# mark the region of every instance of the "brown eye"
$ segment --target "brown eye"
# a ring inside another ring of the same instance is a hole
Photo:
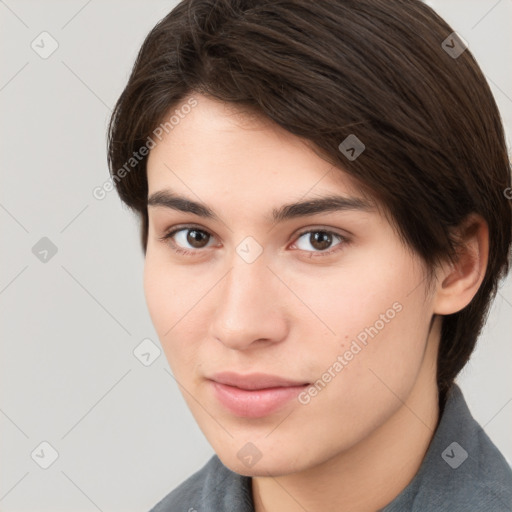
[[[201,248],[207,245],[210,235],[206,232],[195,229],[188,229],[188,234],[187,232],[186,240],[192,247],[197,248]]]
[[[202,249],[208,246],[211,240],[212,236],[211,234],[204,230],[192,226],[190,227],[183,227],[175,229],[169,232],[162,237],[160,240],[168,242],[177,253],[184,254],[192,253],[196,250]]]
[[[297,239],[294,245],[300,250],[311,253],[311,256],[319,256],[331,254],[339,249],[342,249],[348,242],[347,238],[337,233],[326,230],[316,229],[302,232]]]
[[[313,247],[318,250],[323,250],[328,249],[332,242],[332,237],[329,233],[321,231],[317,231],[315,232],[311,232],[310,237],[310,242]]]

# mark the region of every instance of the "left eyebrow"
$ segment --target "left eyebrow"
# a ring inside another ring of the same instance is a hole
[[[370,203],[360,198],[339,196],[335,195],[331,195],[322,197],[285,205],[277,209],[273,209],[271,220],[277,223],[290,219],[323,213],[341,211],[373,211],[374,209]]]
[[[273,209],[271,215],[265,217],[269,223],[279,223],[287,220],[330,212],[339,211],[373,211],[374,207],[368,202],[360,198],[354,197],[348,197],[332,195],[284,205],[279,208]],[[147,202],[147,206],[158,206],[194,214],[201,217],[208,218],[213,220],[220,221],[219,217],[211,208],[204,204],[174,193],[169,190],[161,190],[149,195]]]

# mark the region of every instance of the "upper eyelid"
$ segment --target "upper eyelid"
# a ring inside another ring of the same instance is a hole
[[[343,238],[348,238],[348,235],[343,235],[345,234],[340,233],[333,228],[321,227],[315,227],[311,228],[305,228],[294,235],[295,237],[299,237],[305,234],[312,232],[322,232],[322,231],[339,236]]]
[[[308,233],[317,231],[318,232],[323,231],[334,235],[339,237],[343,240],[348,240],[349,236],[338,232],[333,228],[322,226],[315,226],[301,229],[296,233],[291,237],[293,237],[291,241],[293,241],[299,238]],[[159,238],[163,240],[169,238],[179,232],[182,231],[197,229],[198,230],[206,233],[212,236],[216,236],[209,230],[198,225],[190,224],[183,225],[177,225],[165,230],[164,235]],[[194,250],[200,250],[199,248]]]

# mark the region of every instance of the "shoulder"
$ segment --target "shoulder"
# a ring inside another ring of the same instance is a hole
[[[474,441],[467,456],[468,466],[464,474],[467,478],[464,483],[467,495],[473,497],[473,508],[475,503],[487,506],[491,510],[512,512],[512,468],[505,458],[478,423],[474,420],[475,424]],[[472,510],[468,505],[468,510]]]
[[[172,510],[172,507],[180,508],[180,510],[187,511],[194,508],[194,502],[204,494],[203,492],[212,475],[223,469],[219,466],[220,462],[217,457],[213,456],[204,466],[189,477],[157,503],[149,512],[164,512]]]
[[[471,414],[460,388],[455,384],[450,391],[445,408],[435,433],[419,470],[413,480],[395,500],[384,508],[382,512],[435,512],[460,510],[466,512],[479,512],[483,510],[490,510],[498,512],[512,512],[512,470],[505,458]]]
[[[510,465],[479,423],[473,417],[460,389],[456,384],[452,390],[452,403],[446,421],[443,439],[443,445],[447,445],[441,453],[441,461],[447,466],[449,478],[456,486],[452,490],[454,499],[460,504],[464,504],[464,509],[469,511],[482,509],[512,512],[512,470]],[[450,460],[452,454],[456,455]]]
[[[170,512],[178,510],[185,512],[222,511],[252,512],[252,500],[250,488],[250,478],[235,473],[222,464],[218,456],[214,454],[203,467],[188,478],[155,505],[149,512]]]

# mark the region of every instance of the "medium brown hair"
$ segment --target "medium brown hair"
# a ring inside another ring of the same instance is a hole
[[[441,46],[454,30],[431,9],[418,0],[183,0],[151,30],[142,45],[127,84],[116,105],[110,121],[108,137],[108,158],[110,171],[121,199],[140,216],[143,249],[145,253],[148,233],[146,156],[127,172],[125,164],[151,140],[157,126],[182,102],[196,92],[266,116],[293,134],[307,139],[321,156],[356,179],[384,207],[403,241],[420,256],[428,268],[455,254],[456,242],[452,232],[473,212],[483,216],[489,227],[489,261],[483,281],[472,301],[462,311],[443,317],[437,380],[443,397],[472,353],[501,277],[508,271],[511,236],[511,205],[503,193],[510,188],[510,167],[500,115],[487,82],[468,48],[456,57]],[[352,133],[367,146],[358,159],[348,160],[338,147]]]

